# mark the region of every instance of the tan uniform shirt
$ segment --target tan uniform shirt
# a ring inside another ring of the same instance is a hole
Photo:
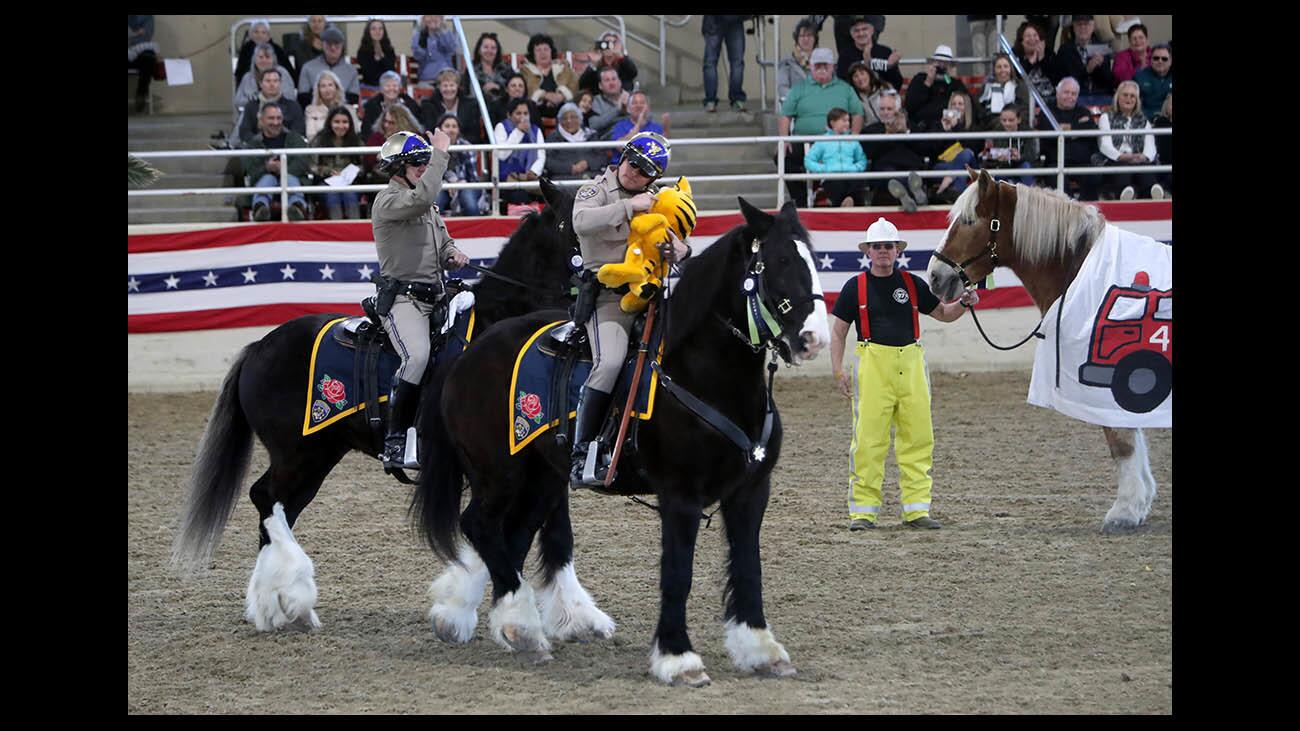
[[[382,275],[404,281],[431,282],[440,281],[445,260],[458,251],[435,204],[449,160],[449,153],[434,148],[427,170],[413,189],[395,179],[391,180],[387,188],[377,193],[371,208],[372,226]]]
[[[611,167],[587,184],[580,187],[576,195],[572,217],[574,230],[578,238],[585,269],[594,270],[605,264],[622,262],[625,258],[630,221],[634,214],[630,200],[635,194],[624,190],[618,184],[616,167]]]

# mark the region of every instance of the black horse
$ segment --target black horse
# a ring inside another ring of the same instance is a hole
[[[269,451],[270,467],[251,487],[249,495],[259,514],[259,555],[247,591],[246,616],[262,631],[294,626],[320,626],[314,611],[316,591],[311,561],[294,539],[290,529],[338,462],[352,449],[377,457],[376,446],[363,409],[330,427],[307,436],[302,435],[302,396],[314,339],[324,324],[342,315],[324,314],[295,318],[243,349],[228,373],[212,411],[194,463],[181,528],[174,543],[173,562],[189,570],[206,566],[221,536],[248,468],[255,434]],[[527,285],[527,287],[486,276],[473,287],[476,300],[476,326],[481,333],[494,322],[535,310],[567,306],[570,255],[577,245],[570,223],[574,197],[543,180],[542,189],[550,204],[543,212],[527,215],[500,252],[492,271]],[[421,395],[422,417],[437,410],[437,389],[426,387]]]
[[[741,436],[730,439],[685,404],[690,398],[660,389],[652,420],[641,423],[635,450],[625,455],[610,490],[618,494],[656,494],[662,523],[661,609],[651,657],[651,672],[663,682],[702,685],[710,682],[686,632],[686,606],[701,510],[720,501],[730,550],[725,601],[726,646],[734,663],[743,670],[776,675],[794,674],[788,655],[767,626],[762,603],[759,530],[769,497],[771,472],[780,454],[782,430],[764,367],[764,345],[791,362],[808,347],[800,327],[814,311],[814,279],[801,251],[809,237],[789,203],[774,217],[739,200],[745,221],[687,262],[667,303],[667,330],[662,369],[675,385],[707,402]],[[512,365],[523,342],[546,323],[565,319],[566,313],[551,310],[505,320],[481,336],[446,372],[440,411],[424,424],[425,454],[434,456],[423,468],[411,509],[421,517],[428,542],[449,564],[432,586],[431,620],[440,639],[466,643],[473,635],[486,581],[494,582],[489,632],[496,642],[535,661],[550,659],[551,640],[613,634],[614,622],[597,608],[574,574],[568,504],[569,451],[551,438],[539,438],[512,457],[506,442]],[[539,530],[540,578],[537,595],[521,574],[528,551]],[[770,312],[771,331],[759,326],[760,347],[745,336],[748,309]],[[475,408],[466,408],[453,397],[469,388],[477,394]],[[459,506],[466,477],[472,498],[462,515]]]

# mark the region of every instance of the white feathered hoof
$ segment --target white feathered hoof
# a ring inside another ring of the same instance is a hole
[[[433,601],[428,615],[436,636],[442,641],[453,644],[463,644],[472,640],[478,621],[477,607],[482,602],[484,589],[488,578],[488,571],[472,548],[462,546],[459,554],[460,564],[450,564],[431,585],[429,593]]]
[[[589,594],[578,581],[571,562],[555,573],[551,582],[542,585],[537,592],[538,604],[544,632],[549,639],[556,641],[586,641],[594,639],[608,639],[613,636],[616,626],[612,619],[597,607]]]
[[[260,550],[246,593],[245,618],[254,624],[257,630],[263,632],[288,629],[307,630],[321,628],[321,623],[314,609],[318,596],[312,561],[295,540],[285,518],[282,505],[277,502],[273,507],[273,514],[263,522],[272,541]]]
[[[790,661],[787,651],[775,638],[769,627],[756,630],[744,623],[738,623],[730,620],[724,624],[725,638],[725,646],[735,666],[743,671],[771,677],[789,677],[796,674],[796,669]]]
[[[1131,510],[1121,509],[1117,506],[1111,508],[1104,519],[1101,530],[1103,534],[1125,534],[1133,532],[1144,522],[1142,518],[1134,514]]]
[[[696,688],[708,686],[712,683],[704,668],[704,663],[698,654],[692,651],[679,655],[661,654],[657,641],[652,649],[650,673],[662,682],[672,686],[682,686]]]
[[[551,646],[544,634],[531,587],[528,583],[522,581],[519,589],[503,596],[496,602],[489,615],[489,626],[492,639],[507,650],[521,655],[522,659],[545,663],[552,658],[550,654]]]

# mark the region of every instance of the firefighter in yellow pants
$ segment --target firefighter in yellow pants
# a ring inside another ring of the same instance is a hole
[[[942,322],[954,321],[980,299],[974,291],[965,292],[957,302],[941,303],[921,277],[895,269],[898,254],[907,247],[896,227],[882,216],[867,229],[867,239],[858,246],[870,258],[871,268],[846,282],[832,312],[831,365],[839,390],[853,402],[854,432],[850,447],[850,530],[874,529],[879,517],[885,461],[889,446],[891,426],[895,428],[895,455],[900,468],[903,522],[910,527],[936,529],[942,526],[930,515],[934,437],[932,428],[930,388],[920,339],[919,314],[926,314]],[[843,371],[845,341],[851,326],[857,326],[856,355],[851,374]]]

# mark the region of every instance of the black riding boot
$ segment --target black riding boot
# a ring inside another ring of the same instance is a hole
[[[585,386],[580,396],[575,423],[575,430],[570,479],[571,487],[594,486],[603,484],[603,478],[589,482],[583,481],[583,471],[590,443],[597,435],[608,411],[611,394]]]
[[[406,436],[407,429],[413,424],[417,409],[420,386],[412,384],[398,378],[396,388],[389,401],[389,413],[388,428],[382,457],[385,468],[389,470],[403,467]]]

